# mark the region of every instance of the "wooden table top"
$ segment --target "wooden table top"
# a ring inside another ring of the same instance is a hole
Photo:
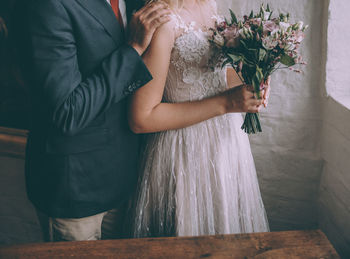
[[[11,258],[102,258],[128,258],[132,259],[143,258],[238,258],[246,259],[251,258],[276,258],[280,259],[285,258],[298,258],[302,259],[311,258],[325,259],[332,258],[340,258],[322,231],[318,230],[312,230],[308,231],[292,231],[248,234],[187,237],[154,238],[136,239],[105,240],[99,241],[65,242],[29,244],[12,246],[4,246],[0,247],[0,258],[4,259]]]

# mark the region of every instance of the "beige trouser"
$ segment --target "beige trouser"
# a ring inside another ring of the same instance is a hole
[[[89,240],[110,239],[114,239],[126,237],[127,228],[125,229],[127,206],[122,206],[119,208],[88,217],[80,218],[56,218],[46,217],[39,212],[38,213],[39,219],[43,229],[45,240],[54,242],[59,241],[78,241]]]

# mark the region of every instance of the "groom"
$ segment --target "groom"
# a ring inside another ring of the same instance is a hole
[[[142,1],[106,0],[31,0],[20,3],[26,6],[26,16],[18,18],[28,26],[23,31],[22,36],[28,35],[29,42],[25,44],[26,50],[22,53],[30,58],[25,69],[29,79],[33,108],[33,123],[28,140],[26,162],[26,179],[28,196],[39,212],[49,217],[49,237],[50,241],[71,240],[92,240],[101,238],[101,226],[103,219],[113,209],[112,220],[121,220],[117,212],[127,201],[137,181],[138,150],[139,138],[128,129],[127,116],[127,97],[140,87],[150,81],[152,77],[143,62],[141,56],[148,46],[155,30],[161,25],[169,20],[169,11],[164,4],[152,4],[131,15],[143,5]],[[112,228],[120,226],[123,222],[112,222]],[[125,32],[128,22],[130,33]]]

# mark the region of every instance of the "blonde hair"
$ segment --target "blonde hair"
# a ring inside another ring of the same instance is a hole
[[[184,2],[187,0],[149,0],[147,1],[146,2],[146,3],[157,2],[161,1],[166,3],[172,8],[176,10],[176,9],[180,9],[184,6]],[[205,2],[208,0],[197,0],[201,2]]]

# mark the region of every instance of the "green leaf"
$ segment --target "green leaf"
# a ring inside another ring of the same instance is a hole
[[[290,67],[296,64],[295,63],[295,62],[293,58],[286,54],[285,54],[281,56],[280,63],[283,63],[281,64],[288,66],[286,67]]]
[[[279,16],[280,21],[283,22],[284,22],[285,15],[281,13]]]
[[[259,50],[257,49],[250,48],[245,51],[247,51],[247,55],[251,58],[256,62],[258,61],[259,55]]]
[[[271,19],[273,12],[274,11],[271,11],[269,16],[268,20],[272,20]]]
[[[265,49],[260,48],[259,51],[259,61],[265,60],[264,59],[267,53]]]
[[[267,10],[267,12],[271,12],[271,10],[269,4],[267,4],[266,12]]]
[[[232,59],[233,63],[236,63],[242,60],[242,57],[240,56],[228,53],[227,55]]]
[[[251,67],[253,67],[255,70],[256,64],[256,63],[248,58],[247,56],[243,56],[243,63],[248,66]]]
[[[249,20],[250,19],[254,18],[254,15],[253,10],[252,10],[249,16]]]
[[[248,49],[248,48],[244,40],[240,40],[241,45],[245,48]]]
[[[230,10],[231,18],[233,23],[237,24],[238,22],[237,18],[234,12],[230,9],[229,12]]]
[[[260,85],[264,77],[261,69],[259,66],[256,66],[256,72],[254,76],[253,77],[252,83],[254,88],[254,90],[257,94],[259,99],[261,98],[260,95]]]

